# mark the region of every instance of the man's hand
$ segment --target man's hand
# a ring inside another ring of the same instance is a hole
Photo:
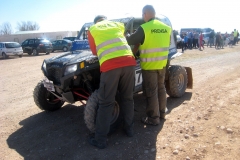
[[[140,44],[138,44],[134,45],[134,48],[132,50],[133,54],[136,55],[136,54],[139,49]]]
[[[124,35],[126,37],[130,36],[131,35],[127,32],[125,32]]]

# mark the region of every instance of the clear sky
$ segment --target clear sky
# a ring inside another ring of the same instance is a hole
[[[240,30],[240,0],[173,0],[122,0],[118,1],[114,0],[0,0],[0,14],[1,12],[0,25],[1,25],[5,22],[9,22],[12,26],[13,30],[17,31],[16,27],[18,22],[25,21],[33,21],[38,23],[40,27],[40,31],[78,31],[85,22],[92,22],[95,16],[99,14],[104,14],[110,19],[122,18],[133,15],[141,17],[143,5],[150,4],[154,6],[157,14],[162,14],[168,17],[172,24],[173,29],[178,30],[181,28],[200,27],[200,28],[207,27],[212,28],[217,32],[230,32],[235,29]]]

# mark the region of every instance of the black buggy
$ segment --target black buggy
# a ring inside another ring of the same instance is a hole
[[[87,37],[87,30],[94,23],[85,23],[81,29],[77,38],[73,43],[71,51],[44,60],[41,68],[45,78],[38,83],[33,92],[34,101],[39,108],[46,111],[54,111],[60,109],[65,102],[72,103],[79,101],[83,103],[87,101],[84,111],[84,119],[88,129],[93,133],[95,130],[95,120],[98,107],[97,90],[99,86],[100,78],[100,69],[98,57],[93,55],[89,48]],[[167,94],[171,97],[181,97],[187,88],[192,88],[193,84],[192,72],[191,68],[177,65],[170,65],[170,60],[182,54],[177,52],[177,49],[173,39],[173,35],[171,35],[171,43],[169,51],[168,61],[165,82]],[[112,20],[124,23],[127,32],[133,33],[144,21],[140,18],[131,17],[129,18],[116,19]],[[135,68],[135,88],[134,93],[142,91],[142,78],[139,58],[136,57],[137,64]],[[115,109],[112,114],[111,127],[113,127],[121,120],[121,109],[118,104],[118,96],[116,95]],[[172,25],[166,16],[159,16],[158,19],[170,26]]]

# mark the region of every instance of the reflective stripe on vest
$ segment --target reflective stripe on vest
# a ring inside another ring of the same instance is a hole
[[[101,48],[105,46],[113,43],[122,42],[127,42],[125,38],[114,38],[116,39],[109,40],[104,42],[100,44],[96,47],[97,51]]]
[[[162,56],[162,57],[148,58],[140,58],[141,62],[154,62],[158,61],[167,60],[168,56]]]
[[[100,61],[102,57],[110,53],[121,50],[126,50],[124,49],[128,50],[126,49],[131,49],[130,46],[118,46],[104,51],[101,53],[100,52],[99,59]]]
[[[166,48],[156,48],[152,49],[140,50],[141,55],[142,54],[146,54],[155,52],[159,52],[168,51],[169,49],[169,47],[164,47]]]

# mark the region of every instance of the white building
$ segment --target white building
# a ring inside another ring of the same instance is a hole
[[[0,35],[0,42],[9,42],[9,41],[13,42],[17,42],[21,43],[25,40],[29,38],[44,38],[50,40],[50,41],[58,39],[63,39],[65,37],[76,37],[78,32],[79,31],[63,31],[51,32],[33,31],[19,31],[14,34],[8,35]]]

